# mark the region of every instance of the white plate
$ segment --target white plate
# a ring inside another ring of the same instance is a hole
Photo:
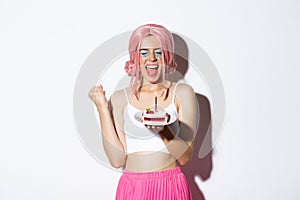
[[[144,123],[146,125],[162,126],[169,125],[173,123],[177,120],[177,116],[176,115],[171,113],[172,114],[168,113],[170,115],[170,119],[169,122],[165,123],[159,123],[161,122],[155,123],[152,122],[151,124]],[[142,115],[143,111],[138,111],[140,112],[135,113],[134,117],[138,122],[143,123],[142,121]]]

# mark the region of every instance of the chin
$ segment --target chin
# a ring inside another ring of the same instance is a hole
[[[146,79],[149,83],[154,84],[156,84],[162,82],[162,78],[160,77],[147,77]]]
[[[150,76],[147,74],[141,76],[145,77],[144,78],[144,80],[152,84],[156,84],[162,82],[162,77],[158,75],[156,76]]]

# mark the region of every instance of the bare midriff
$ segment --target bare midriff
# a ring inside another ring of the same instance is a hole
[[[177,165],[175,158],[171,155],[167,153],[163,152],[152,152],[146,151],[148,152],[139,152],[128,154],[127,157],[126,165],[125,169],[129,171],[142,172],[162,171],[175,168]]]

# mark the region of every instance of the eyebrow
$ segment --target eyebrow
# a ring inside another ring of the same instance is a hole
[[[143,50],[148,51],[152,49],[155,50],[163,50],[160,48],[143,48],[138,50],[141,50],[139,51]]]

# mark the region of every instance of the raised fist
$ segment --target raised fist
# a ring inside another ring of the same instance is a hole
[[[103,90],[103,86],[101,85],[97,86],[93,86],[89,92],[88,95],[90,98],[94,103],[98,109],[99,109],[105,106],[106,108],[108,104],[108,102],[105,96],[105,91]]]

